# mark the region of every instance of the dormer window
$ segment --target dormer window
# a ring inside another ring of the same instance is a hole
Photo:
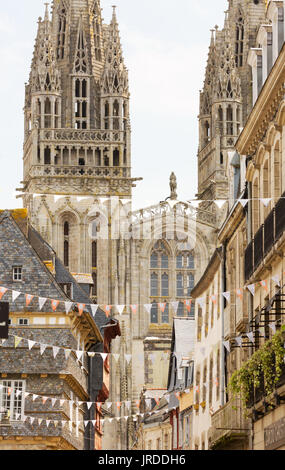
[[[22,281],[22,266],[14,266],[13,269],[13,281]]]

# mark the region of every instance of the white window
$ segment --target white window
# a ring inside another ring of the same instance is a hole
[[[24,415],[24,401],[25,385],[25,381],[20,381],[13,380],[9,381],[0,381],[0,422],[4,417],[8,417],[10,420],[23,419]]]
[[[22,266],[14,266],[13,269],[13,280],[16,281],[22,281]]]
[[[29,324],[29,320],[26,318],[19,318],[18,321],[18,325],[23,326],[28,326]]]

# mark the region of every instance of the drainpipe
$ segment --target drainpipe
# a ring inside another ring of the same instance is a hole
[[[251,241],[253,236],[252,223],[252,185],[249,181],[248,186],[248,195],[249,203],[248,201],[247,220],[247,235],[248,241]],[[248,298],[248,310],[249,322],[251,322],[253,318],[253,312],[254,306],[253,301],[253,297],[251,294]],[[254,424],[252,418],[251,420],[251,431],[249,441],[249,450],[253,450],[254,446]],[[250,349],[251,353],[252,355],[253,353],[253,345]]]

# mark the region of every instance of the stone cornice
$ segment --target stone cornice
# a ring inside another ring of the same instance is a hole
[[[238,139],[236,146],[237,151],[242,155],[250,155],[254,154],[262,138],[275,114],[278,104],[284,96],[285,68],[285,44],[283,47],[268,77],[251,112],[244,128]]]

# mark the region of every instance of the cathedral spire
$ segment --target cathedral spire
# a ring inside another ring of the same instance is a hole
[[[108,29],[105,53],[106,61],[101,83],[101,88],[104,94],[116,94],[120,95],[124,94],[128,94],[128,73],[124,63],[119,32],[119,29],[116,14],[116,7],[113,5],[113,13],[111,22]]]
[[[52,39],[51,23],[49,17],[48,2],[46,5],[44,21],[40,16],[38,23],[38,30],[35,47],[30,78],[31,92],[60,92],[60,75],[57,68],[55,54]]]

